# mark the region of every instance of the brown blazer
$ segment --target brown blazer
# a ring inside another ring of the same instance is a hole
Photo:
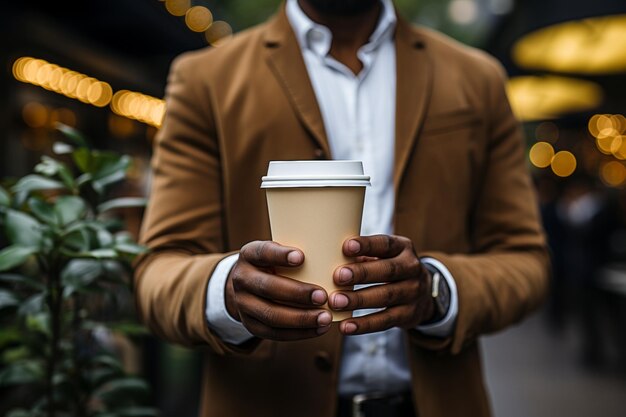
[[[226,345],[205,324],[205,298],[208,281],[217,262],[249,241],[270,238],[265,196],[259,186],[270,160],[297,160],[332,158],[322,120],[300,51],[283,9],[270,21],[238,35],[223,47],[186,53],[173,63],[167,90],[167,113],[156,141],[152,192],[142,231],[142,240],[153,252],[139,261],[136,276],[137,305],[144,320],[156,334],[172,342],[204,348],[206,361],[202,389],[201,416],[330,417],[334,415],[342,338],[335,328],[320,338],[298,342],[257,341],[241,347]],[[447,265],[458,285],[459,311],[455,333],[446,340],[426,337],[415,331],[407,331],[414,399],[420,417],[490,416],[483,379],[477,337],[517,322],[539,305],[545,294],[548,280],[548,260],[531,183],[526,166],[522,135],[505,97],[503,70],[492,58],[424,28],[415,28],[400,19],[395,36],[397,52],[397,105],[394,185],[396,189],[395,233],[411,238],[420,256],[432,256]]]

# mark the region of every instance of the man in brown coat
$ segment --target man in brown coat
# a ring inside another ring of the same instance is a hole
[[[353,402],[367,415],[439,417],[490,415],[481,369],[477,337],[517,322],[539,305],[547,288],[548,261],[524,154],[523,138],[505,97],[503,70],[492,58],[424,28],[412,27],[396,15],[390,0],[289,0],[269,22],[241,33],[221,48],[186,53],[173,63],[167,90],[167,113],[157,139],[153,162],[154,182],[141,236],[152,252],[139,261],[136,276],[137,302],[143,319],[157,335],[173,342],[206,349],[201,416],[300,416],[323,417],[351,415]],[[362,159],[372,182],[364,212],[362,236],[345,241],[343,251],[359,260],[336,270],[334,280],[343,285],[360,284],[357,290],[328,294],[320,288],[275,275],[274,266],[298,267],[307,255],[271,241],[265,198],[259,186],[270,160],[307,160],[311,159]],[[355,310],[354,317],[334,326],[320,305],[327,303],[335,310]],[[378,309],[370,314],[356,314],[360,309]]]

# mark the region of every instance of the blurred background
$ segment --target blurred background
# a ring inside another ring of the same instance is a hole
[[[460,41],[488,51],[502,61],[510,76],[508,89],[511,102],[525,129],[529,163],[539,195],[543,219],[551,244],[554,267],[552,295],[543,310],[518,327],[484,339],[484,362],[496,416],[519,417],[606,415],[626,416],[626,117],[626,2],[621,0],[395,0],[399,10],[408,20],[441,30]],[[56,1],[33,0],[22,2],[3,2],[0,18],[0,92],[0,177],[18,177],[30,172],[42,154],[50,154],[56,137],[55,122],[61,122],[81,130],[101,148],[117,150],[133,156],[129,182],[124,185],[126,195],[144,196],[147,190],[151,144],[165,110],[162,99],[169,65],[173,58],[184,51],[222,45],[235,33],[264,20],[279,8],[279,0],[125,0]],[[140,342],[138,369],[151,381],[154,400],[165,416],[195,416],[201,363],[198,354],[145,337]],[[128,218],[130,228],[136,233],[141,219],[135,214]]]

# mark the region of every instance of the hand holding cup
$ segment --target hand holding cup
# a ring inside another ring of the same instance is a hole
[[[275,340],[298,340],[319,336],[329,331],[332,320],[331,313],[320,307],[327,302],[327,293],[322,287],[288,278],[277,274],[276,268],[294,269],[300,267],[304,261],[304,254],[296,248],[283,246],[271,241],[255,241],[247,244],[241,248],[238,260],[230,272],[226,286],[226,306],[230,315],[242,322],[251,333],[260,338]]]

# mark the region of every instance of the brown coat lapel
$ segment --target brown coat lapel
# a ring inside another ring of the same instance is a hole
[[[396,64],[397,68],[396,107],[396,135],[394,173],[394,184],[396,195],[409,158],[418,135],[419,129],[424,119],[430,100],[432,88],[432,66],[427,53],[425,51],[425,44],[417,32],[402,18],[398,16],[398,21],[396,33]]]
[[[287,19],[284,6],[269,24],[265,36],[265,46],[267,50],[267,57],[269,65],[291,102],[298,116],[306,129],[321,148],[326,156],[331,156],[324,124],[314,91],[310,82],[305,64],[296,38]]]

